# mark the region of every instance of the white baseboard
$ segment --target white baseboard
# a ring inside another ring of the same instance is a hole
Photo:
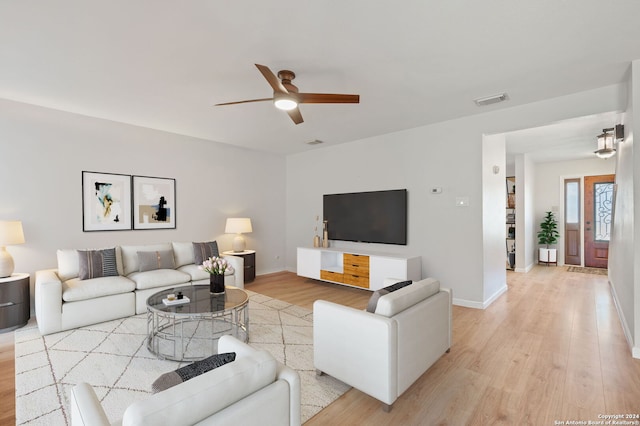
[[[514,270],[515,272],[526,273],[530,271],[533,267],[534,265],[532,264],[530,264],[524,268],[517,268]]]
[[[482,304],[481,302],[471,301],[464,299],[453,298],[452,303],[454,304],[453,305],[471,308],[478,309],[484,309]]]
[[[634,340],[625,317],[623,314],[615,288],[609,279],[608,283],[613,297],[614,304],[620,320],[626,340],[633,357],[634,358],[640,359],[640,347],[634,346]]]
[[[464,299],[453,298],[453,303],[454,305],[466,307],[478,309],[485,309],[490,306],[493,302],[508,290],[508,286],[504,284],[504,286],[494,293],[493,295],[483,302],[472,301]]]

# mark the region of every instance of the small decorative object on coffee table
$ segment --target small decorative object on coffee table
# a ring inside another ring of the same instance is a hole
[[[224,280],[226,271],[234,272],[233,268],[224,258],[218,257],[211,257],[205,260],[199,268],[209,273],[210,275],[210,292],[213,294],[221,294],[225,292]]]

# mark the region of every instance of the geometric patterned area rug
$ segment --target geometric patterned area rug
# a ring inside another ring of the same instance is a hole
[[[146,314],[143,314],[53,334],[41,336],[36,326],[15,332],[16,425],[70,425],[69,394],[73,385],[85,381],[93,386],[111,423],[120,420],[126,408],[135,401],[142,400],[151,395],[151,385],[158,376],[190,363],[156,359],[146,348]],[[296,370],[301,377],[301,411],[304,423],[351,388],[347,385],[327,375],[317,376],[313,364],[313,332],[312,311],[247,290],[250,296],[249,307],[249,344],[268,351],[279,361]]]
[[[608,269],[604,268],[582,267],[573,266],[569,266],[567,270],[569,271],[567,272],[575,272],[591,274],[602,275],[608,275]]]

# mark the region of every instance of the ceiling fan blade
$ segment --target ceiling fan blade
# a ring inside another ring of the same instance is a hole
[[[304,121],[300,112],[299,108],[294,108],[294,109],[286,111],[291,118],[294,122],[295,124],[299,124],[303,122]]]
[[[231,102],[215,104],[214,106],[221,106],[238,104],[247,103],[257,102],[268,101],[273,101],[273,98],[261,98],[263,99],[258,99],[239,101]]]
[[[333,94],[311,93],[297,93],[298,103],[303,103],[307,104],[312,103],[359,103],[359,95],[349,94]]]
[[[254,64],[259,70],[268,82],[275,92],[288,93],[287,89],[283,86],[281,82],[271,70],[266,66],[258,64]]]

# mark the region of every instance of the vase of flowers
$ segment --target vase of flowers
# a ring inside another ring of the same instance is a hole
[[[213,294],[221,294],[225,292],[224,279],[226,270],[233,274],[234,271],[232,266],[222,257],[209,257],[198,267],[210,274],[210,292]]]

